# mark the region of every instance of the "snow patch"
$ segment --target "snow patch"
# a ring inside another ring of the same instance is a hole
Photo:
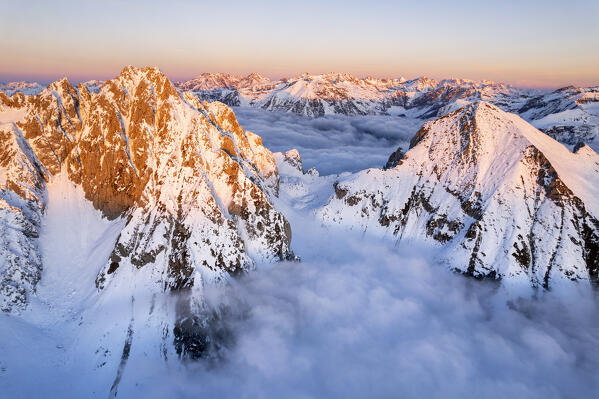
[[[66,173],[61,173],[53,178],[47,186],[48,194],[48,205],[41,229],[40,244],[44,267],[41,280],[38,286],[37,299],[60,313],[75,313],[84,309],[89,305],[88,300],[96,292],[94,281],[99,272],[106,262],[125,223],[121,218],[110,221],[85,198],[83,190],[68,180]]]
[[[15,123],[23,120],[26,114],[26,108],[21,108],[15,109],[11,108],[7,108],[0,111],[0,127],[5,124]]]

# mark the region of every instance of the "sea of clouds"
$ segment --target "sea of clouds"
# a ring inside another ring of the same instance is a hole
[[[235,113],[242,127],[261,136],[265,146],[274,152],[284,152],[293,148],[299,149],[306,170],[314,166],[324,175],[340,173],[346,171],[353,172],[372,167],[383,167],[391,153],[401,146],[404,151],[408,149],[409,142],[422,124],[422,120],[393,116],[359,116],[355,117],[331,116],[312,118],[301,116],[291,113],[273,112],[247,107],[234,107]]]
[[[573,291],[570,296],[538,293],[525,298],[514,296],[493,282],[482,282],[457,275],[436,262],[436,250],[413,243],[399,248],[390,243],[356,234],[323,229],[309,222],[297,222],[294,231],[298,235],[295,250],[304,257],[301,263],[263,265],[224,291],[218,290],[208,297],[213,307],[225,305],[230,309],[224,323],[234,336],[222,354],[222,361],[192,363],[158,374],[130,364],[120,390],[124,394],[163,397],[363,398],[367,397],[442,398],[529,398],[594,397],[599,387],[599,310],[596,297],[588,291]]]

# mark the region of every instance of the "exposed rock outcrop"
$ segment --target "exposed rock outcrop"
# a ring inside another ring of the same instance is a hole
[[[292,167],[298,170],[299,172],[304,173],[303,168],[302,160],[299,153],[296,149],[294,149],[287,151],[284,155],[284,161]]]
[[[400,147],[391,154],[388,159],[384,167],[383,168],[384,170],[391,169],[395,167],[400,164],[403,157],[404,157],[404,153],[401,147]]]
[[[0,311],[20,311],[25,307],[31,294],[35,292],[36,285],[41,278],[42,262],[38,244],[39,231],[43,212],[46,206],[45,183],[46,171],[38,160],[21,131],[14,123],[0,124]]]

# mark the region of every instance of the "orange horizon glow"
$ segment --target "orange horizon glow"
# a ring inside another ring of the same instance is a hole
[[[406,70],[397,72],[393,71],[385,72],[366,71],[362,68],[339,70],[324,69],[308,70],[307,68],[294,70],[287,73],[277,70],[267,71],[256,68],[244,69],[227,69],[225,65],[221,70],[216,67],[206,68],[201,67],[191,70],[168,67],[162,67],[156,64],[144,64],[124,63],[119,66],[109,66],[105,69],[90,69],[83,73],[79,70],[70,70],[66,67],[64,71],[45,71],[41,73],[34,68],[21,67],[19,73],[11,73],[0,68],[0,82],[19,81],[37,82],[47,84],[65,77],[71,82],[76,83],[95,79],[100,80],[108,80],[118,76],[121,70],[127,65],[133,65],[138,67],[155,66],[167,75],[171,81],[183,81],[192,79],[204,73],[224,73],[241,76],[246,76],[251,73],[256,72],[275,81],[284,78],[293,78],[305,73],[316,75],[330,73],[348,73],[359,78],[373,77],[378,78],[404,78],[408,80],[420,77],[426,77],[437,80],[452,79],[489,80],[522,88],[553,89],[571,85],[579,87],[599,86],[599,79],[591,76],[587,78],[578,74],[565,74],[560,76],[550,73],[536,74],[532,76],[523,73],[506,78],[500,71],[492,71],[488,73],[475,73],[462,75],[457,73],[446,73],[429,68],[419,72]]]
[[[450,5],[434,0],[415,5],[410,2],[375,2],[365,7],[360,1],[333,1],[323,4],[310,0],[302,7],[293,7],[269,1],[256,1],[250,5],[234,1],[226,7],[216,4],[177,0],[166,3],[110,0],[103,3],[66,1],[56,3],[34,0],[27,2],[10,2],[0,7],[0,52],[4,55],[0,67],[0,81],[25,80],[47,83],[65,76],[74,82],[96,79],[104,80],[116,77],[125,65],[158,66],[172,81],[187,80],[206,72],[221,72],[242,76],[255,71],[270,78],[293,77],[305,72],[313,74],[344,71],[358,77],[413,78],[425,76],[438,80],[449,78],[486,79],[519,87],[546,88],[599,85],[599,25],[593,22],[599,15],[599,2],[579,0],[567,5],[553,0],[534,0],[524,3],[508,0],[500,4],[487,4],[466,0],[458,0]]]

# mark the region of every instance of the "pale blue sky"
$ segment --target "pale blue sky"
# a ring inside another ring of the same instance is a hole
[[[365,75],[399,77],[430,76],[434,78],[459,77],[478,79],[486,78],[526,86],[553,87],[571,83],[581,85],[599,84],[599,0],[543,1],[538,0],[520,1],[336,1],[323,2],[308,0],[297,2],[269,1],[197,1],[181,0],[159,1],[68,1],[0,0],[0,80],[25,79],[50,80],[65,75],[74,80],[114,77],[126,64],[158,66],[173,79],[190,78],[206,70],[245,74],[256,70],[273,78],[305,72],[316,73],[336,71]]]

